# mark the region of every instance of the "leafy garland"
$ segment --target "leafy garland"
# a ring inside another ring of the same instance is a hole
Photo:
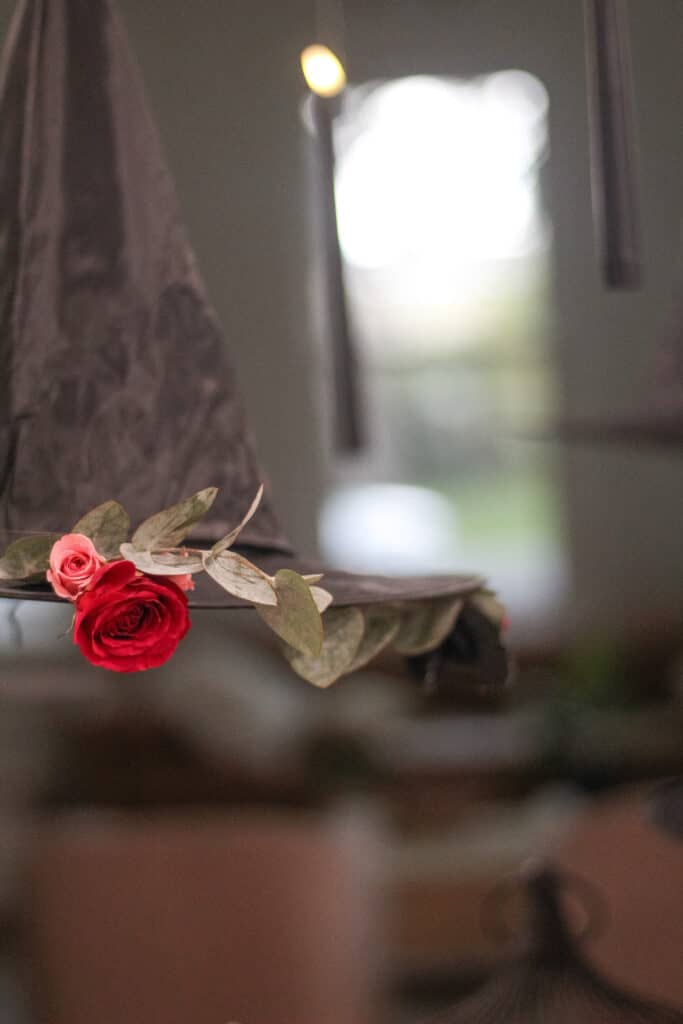
[[[190,625],[185,591],[193,589],[192,576],[205,572],[225,591],[249,604],[284,643],[285,656],[296,673],[317,687],[326,687],[342,676],[362,668],[388,647],[406,656],[424,654],[438,647],[453,629],[465,601],[475,604],[500,627],[505,612],[489,592],[482,589],[465,598],[454,597],[331,608],[332,595],[319,585],[322,575],[301,575],[291,569],[280,569],[272,577],[231,548],[260,505],[263,493],[262,485],[242,521],[208,551],[185,546],[182,542],[212,507],[218,489],[210,487],[147,519],[130,535],[130,517],[118,501],[107,501],[83,516],[68,535],[44,534],[24,537],[10,544],[0,559],[0,579],[19,583],[50,581],[56,592],[74,603],[73,637],[86,657],[94,663],[116,671],[134,671],[157,666],[168,660]]]

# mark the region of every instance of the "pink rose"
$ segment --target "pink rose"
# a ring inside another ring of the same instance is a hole
[[[106,561],[97,551],[92,541],[82,534],[67,534],[58,540],[52,547],[49,560],[50,568],[47,573],[47,578],[58,595],[73,602],[86,590],[95,574]]]
[[[195,585],[191,574],[180,574],[168,577],[184,592],[195,590]],[[190,552],[184,551],[184,557],[188,557]]]
[[[195,585],[191,574],[184,574],[180,575],[176,575],[169,577],[182,591],[191,591],[195,589]]]

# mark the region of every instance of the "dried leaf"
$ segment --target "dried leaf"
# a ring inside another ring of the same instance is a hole
[[[132,537],[132,546],[138,550],[149,551],[156,549],[171,548],[178,546],[192,529],[210,509],[217,494],[215,486],[205,489],[173,506],[150,517],[139,526]]]
[[[325,688],[350,671],[360,647],[365,627],[363,613],[356,607],[331,608],[324,616],[324,640],[320,654],[314,657],[305,655],[290,648],[286,650],[286,655],[294,671],[307,681],[320,688]]]
[[[311,595],[321,615],[333,603],[333,596],[323,588],[315,586],[310,586]],[[302,578],[308,582],[307,576]]]
[[[485,589],[482,589],[471,595],[468,599],[470,603],[476,607],[495,625],[500,629],[506,617],[506,610],[503,604],[499,602],[493,592]]]
[[[224,589],[229,593],[251,603],[260,605],[273,606],[277,604],[277,598],[273,582],[269,576],[242,556],[226,549],[215,557],[211,551],[203,554],[203,563],[205,571]]]
[[[364,631],[362,639],[353,662],[348,671],[353,672],[368,664],[372,660],[395,639],[400,626],[401,620],[400,612],[396,606],[369,605],[363,609],[364,621]]]
[[[154,575],[167,576],[190,574],[194,574],[204,571],[204,565],[200,556],[195,554],[183,555],[180,551],[170,552],[160,552],[138,551],[131,544],[125,543],[120,545],[120,554],[126,559],[132,562],[140,571]]]
[[[400,626],[393,645],[397,652],[410,656],[422,654],[435,649],[444,641],[453,628],[463,605],[462,599],[454,598],[441,598],[423,601],[407,602],[402,611]]]
[[[31,579],[38,576],[44,575],[49,567],[49,557],[52,546],[58,540],[60,535],[56,534],[47,535],[43,534],[20,538],[8,546],[0,560],[0,579],[18,581]]]
[[[72,635],[75,621],[76,617],[75,611],[72,617],[68,627],[65,631],[58,635],[57,639],[59,640],[63,639]]]
[[[282,569],[275,574],[274,583],[277,600],[277,607],[264,607],[257,605],[256,610],[269,627],[291,647],[302,654],[314,657],[319,655],[323,646],[323,624],[311,589],[302,576],[292,570]]]
[[[263,485],[260,485],[256,495],[248,511],[238,526],[236,527],[214,545],[211,552],[214,556],[218,556],[221,552],[230,548],[243,529],[251,519],[257,510],[261,502],[264,490]]]
[[[120,545],[127,541],[130,528],[130,520],[128,514],[120,503],[116,501],[108,501],[93,509],[80,519],[70,532],[84,535],[90,538],[98,552],[108,560],[118,557]]]

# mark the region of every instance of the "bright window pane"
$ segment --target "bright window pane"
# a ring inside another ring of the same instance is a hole
[[[349,89],[336,127],[338,220],[351,312],[366,368],[372,442],[366,455],[340,464],[321,516],[321,542],[326,556],[352,569],[387,572],[476,570],[486,573],[519,617],[531,617],[558,604],[566,587],[558,495],[545,446],[520,440],[544,424],[554,404],[548,342],[550,318],[549,263],[551,232],[541,203],[539,173],[547,148],[547,94],[541,82],[523,71],[505,71],[468,81],[420,76]]]

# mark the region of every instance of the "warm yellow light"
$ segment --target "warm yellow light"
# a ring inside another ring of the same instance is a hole
[[[301,55],[301,67],[308,86],[312,92],[324,97],[334,97],[342,91],[346,84],[346,75],[342,64],[338,57],[325,45],[315,44],[305,48]]]

